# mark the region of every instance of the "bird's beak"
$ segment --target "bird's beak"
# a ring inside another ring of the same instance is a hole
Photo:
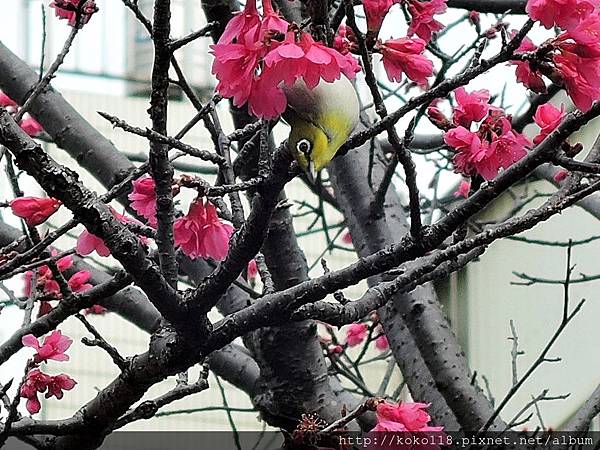
[[[311,160],[308,161],[307,171],[313,180],[316,180],[317,176],[317,172],[315,168],[314,162]]]

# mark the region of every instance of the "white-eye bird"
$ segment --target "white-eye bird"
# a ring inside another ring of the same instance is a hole
[[[284,114],[284,118],[291,128],[288,144],[300,166],[314,178],[319,171],[328,164],[342,145],[346,141],[358,122],[359,116],[359,104],[356,92],[350,81],[343,74],[340,79],[330,83],[321,80],[314,89],[309,89],[301,78],[291,87],[283,86],[288,102],[288,108]]]

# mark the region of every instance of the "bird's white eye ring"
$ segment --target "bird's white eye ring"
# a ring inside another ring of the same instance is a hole
[[[312,146],[309,140],[305,139],[302,139],[297,142],[296,148],[298,151],[306,156],[310,155],[312,148]]]

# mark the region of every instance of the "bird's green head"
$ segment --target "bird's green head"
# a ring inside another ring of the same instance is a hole
[[[331,83],[321,81],[315,88],[309,89],[300,79],[291,87],[284,88],[288,101],[288,109],[284,116],[291,128],[288,143],[290,149],[301,167],[314,176],[332,160],[339,148],[343,145],[358,122],[359,109],[356,93],[352,85],[344,76]]]
[[[318,125],[298,118],[290,120],[291,129],[288,144],[301,168],[310,173],[314,176],[329,163],[336,153],[339,148],[346,140],[351,130],[348,130],[349,126],[344,117],[332,114],[330,117],[323,117],[321,121]]]

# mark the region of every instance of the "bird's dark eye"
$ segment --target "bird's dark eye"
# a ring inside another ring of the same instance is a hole
[[[298,151],[308,157],[311,153],[312,147],[311,142],[306,139],[302,139],[298,142],[296,147]]]

